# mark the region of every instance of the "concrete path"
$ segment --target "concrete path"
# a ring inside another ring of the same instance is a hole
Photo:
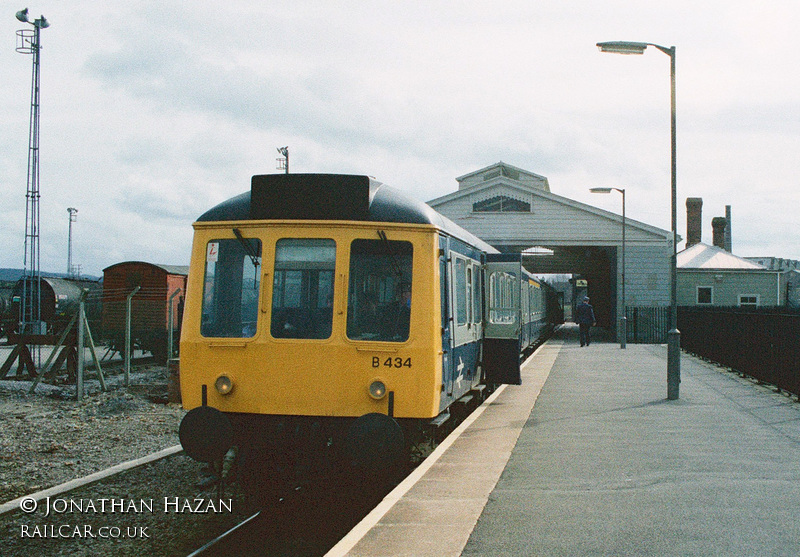
[[[800,555],[800,406],[792,399],[687,355],[682,356],[681,399],[666,401],[666,347],[637,344],[621,351],[615,344],[599,344],[583,349],[568,336],[560,350],[550,374],[511,457],[462,554],[466,556],[554,555]]]
[[[531,358],[523,370],[523,386],[506,388],[463,428],[463,433],[437,449],[436,457],[396,490],[328,555],[443,557],[447,556],[720,555],[800,555],[800,405],[791,398],[688,355],[682,355],[682,381],[679,401],[666,401],[666,346],[630,345],[624,351],[611,342],[595,342],[588,348],[579,347],[577,327],[566,326]]]

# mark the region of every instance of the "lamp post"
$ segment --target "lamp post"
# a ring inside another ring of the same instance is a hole
[[[76,221],[78,210],[72,207],[67,208],[69,216],[68,241],[68,251],[67,274],[70,278],[75,277],[74,268],[72,262],[72,223]]]
[[[284,169],[286,174],[289,174],[289,150],[288,146],[287,146],[277,148],[277,150],[282,156],[283,154],[283,159],[278,159],[279,164],[278,169]]]
[[[637,42],[614,41],[597,43],[598,48],[603,52],[633,55],[642,55],[649,45],[670,56],[671,114],[671,214],[672,236],[671,277],[670,327],[668,334],[668,351],[667,380],[668,400],[675,400],[679,398],[680,371],[680,333],[677,327],[677,208],[676,199],[677,195],[676,186],[676,103],[675,66],[676,50],[674,46],[666,47],[651,43]]]
[[[626,349],[627,329],[626,302],[625,289],[625,276],[626,236],[626,223],[625,192],[625,188],[598,187],[589,189],[593,193],[601,193],[606,194],[612,191],[620,192],[622,196],[622,235],[621,278],[621,288],[622,314],[619,319],[620,341],[620,349]]]

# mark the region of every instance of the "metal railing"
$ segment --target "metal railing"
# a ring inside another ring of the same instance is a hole
[[[760,310],[736,308],[707,308],[681,307],[678,316],[678,326],[681,333],[681,348],[794,394],[800,395],[800,315],[779,309]]]
[[[667,306],[652,306],[648,307],[626,307],[627,329],[627,342],[631,343],[652,344],[662,344],[667,342],[667,332],[669,328],[669,314],[670,308]]]

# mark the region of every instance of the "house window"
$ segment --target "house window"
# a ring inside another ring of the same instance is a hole
[[[697,286],[697,305],[708,305],[713,304],[713,287],[707,286]]]
[[[738,297],[738,305],[741,307],[759,307],[759,296],[755,294],[740,294]]]
[[[522,201],[505,196],[497,196],[473,204],[473,212],[530,212],[530,203]]]

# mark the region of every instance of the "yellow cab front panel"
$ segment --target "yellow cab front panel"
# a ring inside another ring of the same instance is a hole
[[[202,404],[202,385],[206,386],[207,404],[224,412],[288,415],[356,417],[372,412],[387,413],[392,392],[394,417],[430,418],[438,414],[442,379],[438,231],[432,225],[327,221],[238,221],[196,223],[181,340],[180,374],[183,405],[187,410]]]

